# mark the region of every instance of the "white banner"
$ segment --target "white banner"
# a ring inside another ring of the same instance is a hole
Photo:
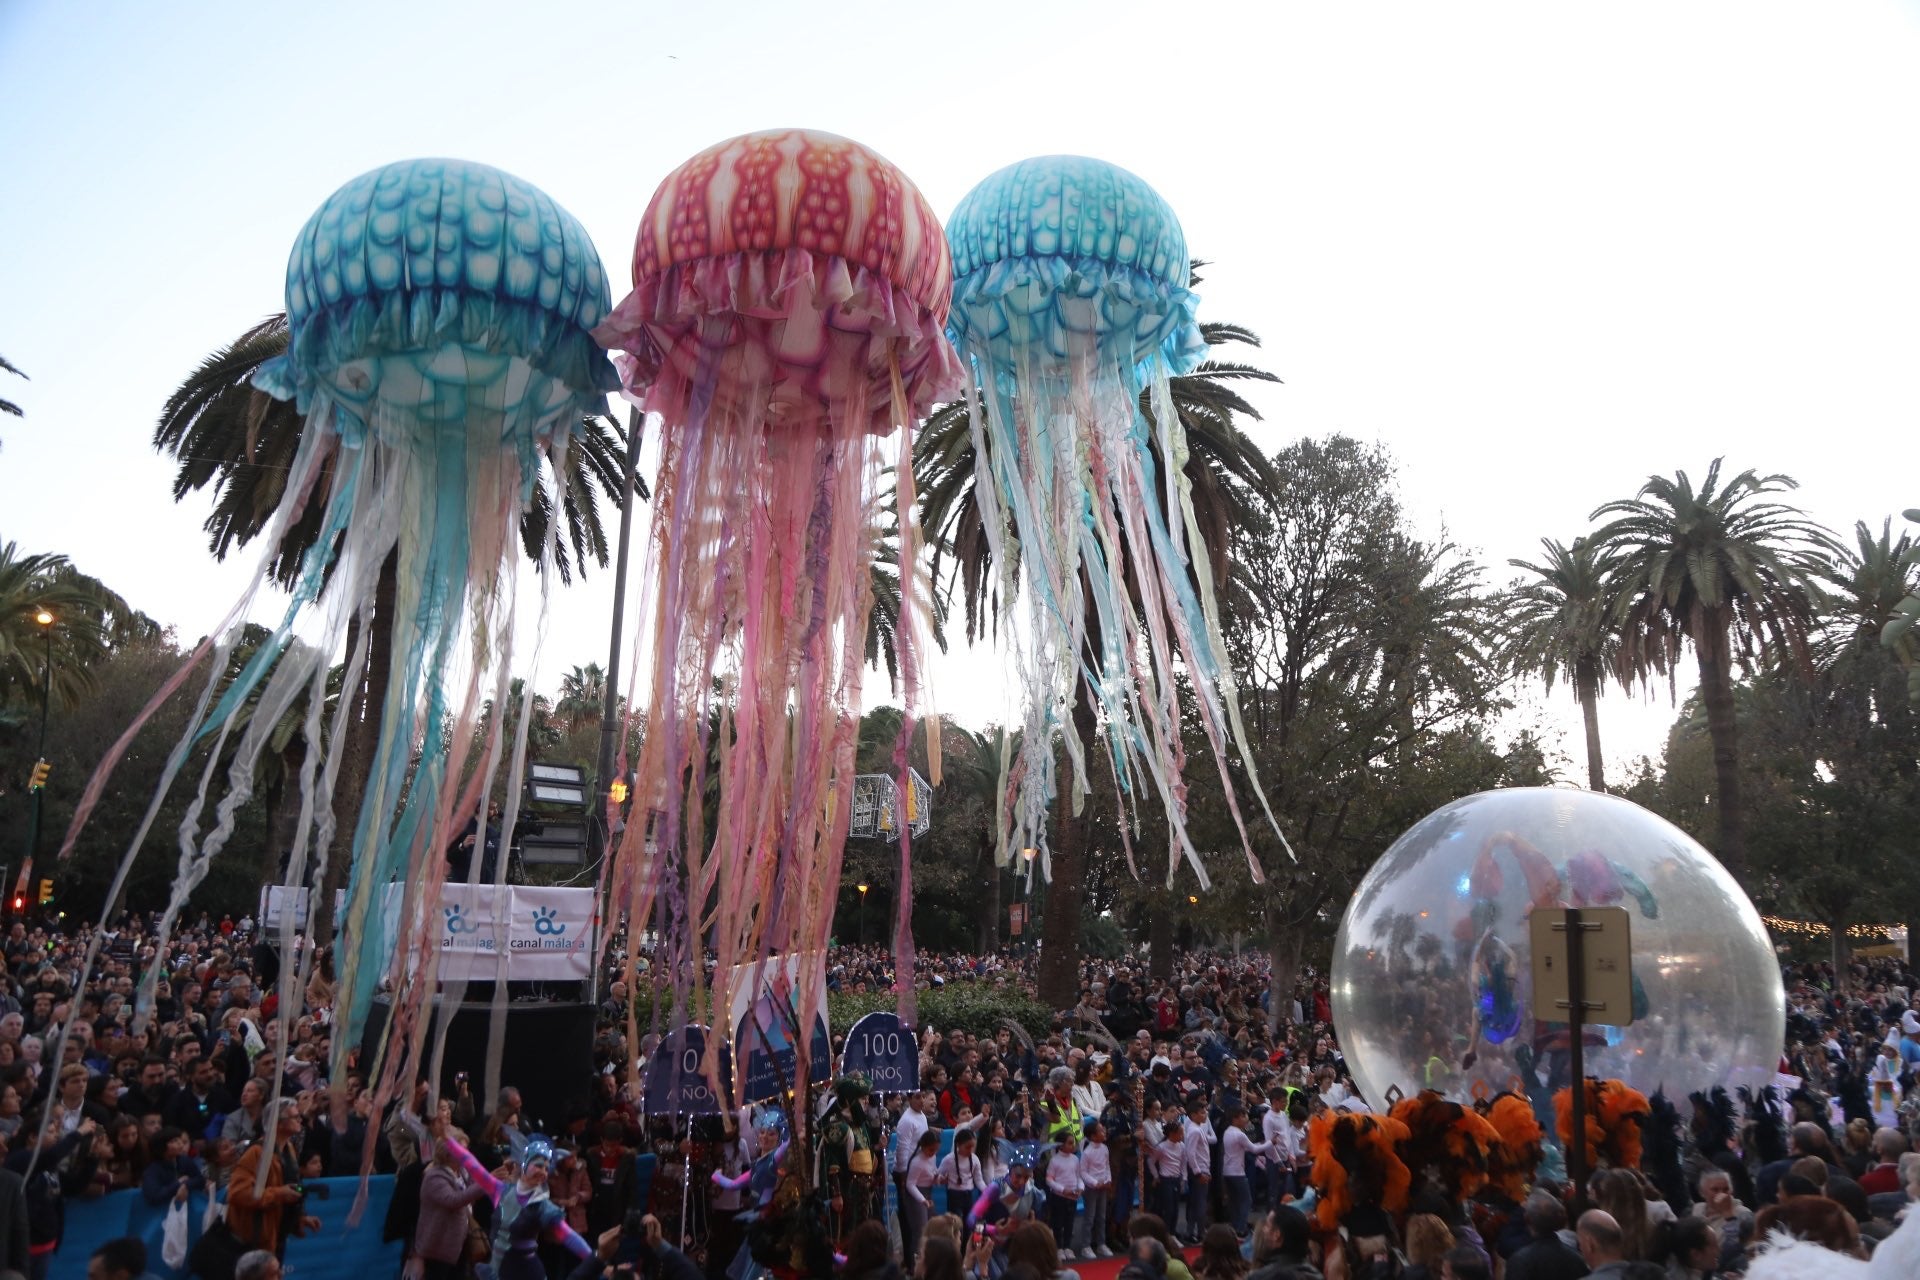
[[[542,887],[517,887],[512,890],[512,910],[509,937],[509,977],[541,979],[586,979],[590,974],[595,891],[590,888]]]
[[[579,980],[588,977],[592,945],[594,890],[586,888],[512,886],[500,891],[493,886],[452,883],[445,885],[436,919],[439,935],[441,980],[488,981],[500,976],[497,957],[502,944],[507,953],[506,977],[511,980]]]
[[[450,882],[443,886],[440,903],[431,916],[440,950],[439,980],[490,981],[500,977],[496,957],[504,944],[507,956],[506,977],[511,980],[585,980],[590,972],[594,920],[594,889],[588,888],[512,886],[497,890],[494,885]],[[262,889],[260,914],[264,928],[277,931],[283,912],[294,911],[296,928],[304,928],[310,890],[271,885]],[[389,931],[396,926],[405,886],[393,885],[387,888],[385,907]],[[496,903],[505,903],[505,911],[496,913]]]

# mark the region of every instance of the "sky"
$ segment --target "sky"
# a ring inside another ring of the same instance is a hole
[[[1920,504],[1920,74],[1920,5],[1883,3],[1357,4],[907,3],[382,3],[169,5],[9,0],[0,6],[0,351],[32,379],[0,378],[26,419],[0,419],[0,539],[65,554],[190,640],[220,621],[253,572],[252,554],[215,566],[204,549],[205,495],[170,501],[171,465],[148,446],[164,398],[201,358],[282,304],[286,252],[310,211],[344,180],[394,159],[443,154],[488,162],[537,184],[582,220],[621,286],[639,213],[670,169],[711,142],[754,129],[799,125],[856,137],[902,167],[944,216],[977,180],[1025,155],[1077,151],[1132,169],[1172,203],[1207,270],[1201,315],[1248,324],[1264,339],[1257,360],[1285,380],[1256,394],[1262,447],[1341,431],[1391,448],[1413,520],[1495,566],[1586,530],[1588,513],[1658,472],[1702,474],[1711,460],[1797,477],[1801,506],[1841,532]],[[568,666],[605,659],[612,575],[556,594],[536,685],[550,691]],[[976,726],[1004,714],[1000,658],[976,649],[936,665],[937,704]],[[1661,746],[1672,706],[1611,694],[1601,708],[1610,771]],[[1508,723],[1544,722],[1581,774],[1577,709],[1558,690]]]

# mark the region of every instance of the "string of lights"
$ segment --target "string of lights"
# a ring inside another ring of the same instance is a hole
[[[1763,915],[1763,922],[1772,932],[1800,937],[1830,937],[1830,927],[1823,923]],[[1847,927],[1846,937],[1858,940],[1886,940],[1896,932],[1904,934],[1907,926],[1901,923],[1883,924],[1856,923]]]

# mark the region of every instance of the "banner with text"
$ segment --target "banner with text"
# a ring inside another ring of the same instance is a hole
[[[579,980],[588,977],[592,945],[594,890],[585,888],[473,885],[462,882],[445,884],[434,920],[439,935],[441,980],[489,981],[499,977],[498,954],[503,945],[507,954],[506,977],[510,980]],[[396,908],[402,886],[393,886],[388,891]]]
[[[832,1061],[827,1015],[824,956],[816,953],[771,958],[764,963],[739,966],[729,970],[730,1001],[729,1020],[735,1062],[743,1072],[744,1099],[755,1100],[776,1097],[792,1085],[797,1057],[795,1044],[803,984],[809,986],[818,1012],[808,1041],[809,1077],[816,1082],[831,1075]]]

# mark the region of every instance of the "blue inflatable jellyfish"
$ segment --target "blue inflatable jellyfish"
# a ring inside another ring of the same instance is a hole
[[[508,706],[520,516],[540,485],[552,486],[586,417],[605,412],[616,371],[587,332],[610,311],[609,286],[589,237],[573,218],[532,185],[487,166],[452,159],[393,163],[348,182],[322,204],[297,237],[286,274],[289,350],[255,374],[260,390],[296,403],[305,427],[255,584],[188,668],[213,650],[215,677],[207,683],[132,848],[137,850],[193,746],[210,738],[231,763],[207,830],[200,828],[218,765],[210,763],[179,834],[180,867],[162,925],[162,941],[251,793],[254,766],[279,720],[305,694],[309,756],[300,784],[300,824],[286,883],[303,884],[309,851],[353,860],[338,968],[336,1061],[359,1042],[373,995],[384,978],[394,991],[389,1043],[413,1046],[387,1054],[383,1080],[410,1069],[423,1035],[416,1018],[436,960],[429,918],[447,871],[443,849],[473,815],[507,763],[506,845],[525,754],[525,706],[517,740],[503,741],[503,716],[483,712]],[[321,725],[328,669],[354,635],[344,687],[358,688],[369,652],[369,629],[349,625],[372,615],[375,589],[389,555],[394,558],[390,677],[380,690],[381,725],[349,851],[328,852],[349,698]],[[321,529],[275,631],[225,684],[237,631],[276,547],[305,510],[324,502]],[[77,834],[133,730],[100,765],[73,823]],[[553,519],[544,564],[550,571],[560,520]]]
[[[1168,379],[1195,370],[1208,350],[1198,325],[1185,238],[1172,209],[1140,179],[1117,166],[1084,157],[1050,156],[1021,161],[988,177],[964,197],[948,222],[955,283],[948,331],[975,374],[969,405],[981,518],[1004,601],[1021,598],[1011,647],[1022,688],[1020,756],[1007,775],[1018,779],[1015,803],[1003,808],[999,844],[1003,864],[1021,847],[1047,851],[1045,817],[1056,792],[1055,744],[1064,738],[1072,771],[1073,810],[1080,811],[1086,787],[1084,751],[1067,721],[1082,684],[1122,796],[1152,785],[1171,819],[1168,876],[1183,852],[1205,886],[1209,879],[1185,830],[1184,763],[1175,672],[1189,682],[1256,880],[1261,878],[1227,771],[1227,742],[1233,738],[1263,806],[1218,625],[1215,591],[1184,472],[1189,452]]]

